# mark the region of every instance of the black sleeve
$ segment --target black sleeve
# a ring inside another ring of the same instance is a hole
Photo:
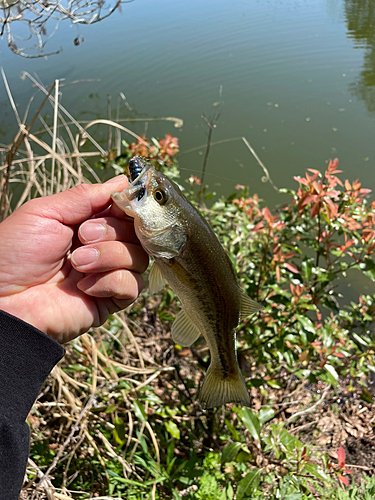
[[[0,311],[0,500],[17,500],[23,483],[29,450],[29,430],[26,419],[31,408],[46,378],[54,366],[63,356],[65,351],[57,342],[25,322],[7,313]]]

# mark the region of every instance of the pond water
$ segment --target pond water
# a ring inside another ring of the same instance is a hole
[[[285,198],[262,181],[263,171],[240,138],[245,137],[267,167],[276,187],[295,187],[294,175],[302,174],[307,168],[324,169],[329,158],[338,157],[346,178],[359,178],[366,187],[375,187],[375,69],[375,7],[373,2],[362,0],[192,0],[185,2],[166,0],[135,0],[122,6],[122,11],[95,25],[79,27],[64,22],[47,44],[46,50],[63,49],[62,53],[43,59],[25,59],[10,52],[5,38],[0,41],[0,58],[19,109],[24,110],[28,100],[35,92],[29,80],[20,80],[21,71],[35,73],[48,88],[56,78],[79,83],[63,88],[62,102],[78,120],[106,117],[107,94],[112,95],[112,107],[116,108],[120,91],[126,96],[131,112],[122,102],[120,112],[122,118],[139,118],[173,116],[183,119],[183,129],[175,129],[171,123],[149,121],[147,135],[160,136],[169,131],[180,140],[180,164],[186,173],[200,173],[208,128],[200,117],[203,113],[209,118],[220,112],[207,167],[207,181],[220,192],[229,194],[237,183],[248,185],[272,206]],[[0,142],[9,142],[16,131],[16,123],[3,85],[0,81]],[[137,134],[143,131],[144,124],[134,123],[131,127]],[[77,46],[72,42],[78,35],[85,40]]]

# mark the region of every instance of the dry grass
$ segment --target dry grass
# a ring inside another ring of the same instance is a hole
[[[157,439],[148,421],[138,421],[134,407],[134,399],[138,391],[157,379],[161,373],[174,371],[173,367],[145,360],[137,340],[128,325],[126,316],[122,313],[113,316],[121,327],[116,335],[104,326],[80,337],[67,347],[67,354],[62,363],[54,368],[29,416],[31,431],[31,447],[35,441],[47,438],[55,455],[49,466],[45,467],[29,458],[26,475],[33,480],[26,481],[20,498],[33,500],[37,499],[60,500],[71,499],[73,493],[69,490],[71,462],[78,452],[82,458],[96,457],[101,466],[103,478],[107,476],[107,460],[121,464],[124,478],[142,482],[142,478],[133,464],[122,458],[130,451],[130,459],[136,454],[143,432],[147,434],[153,445],[158,469],[160,465],[160,453]],[[61,86],[58,79],[49,90],[27,73],[23,73],[44,97],[35,114],[30,117],[30,109],[35,97],[31,98],[21,118],[4,72],[1,68],[3,80],[11,106],[17,121],[18,129],[11,146],[0,146],[0,221],[28,200],[37,197],[52,195],[83,182],[101,182],[100,171],[91,167],[92,162],[117,156],[122,152],[122,139],[124,135],[143,142],[140,136],[120,123],[107,119],[79,123],[61,104]],[[99,428],[104,426],[111,434],[115,426],[106,413],[106,405],[100,412],[100,401],[105,400],[120,402],[127,416],[125,443],[120,456],[113,445]],[[88,131],[95,125],[104,125],[110,129],[107,149],[103,148]],[[90,377],[78,370],[71,375],[64,369],[73,363],[85,365],[90,373]],[[61,476],[61,463],[64,464],[60,488],[56,489],[52,483],[57,467]],[[109,355],[104,342],[108,339],[119,347],[115,355]],[[52,124],[48,124],[42,117],[48,104],[53,110]],[[181,128],[182,120],[171,117],[159,118]],[[127,382],[131,389],[115,389],[120,379]],[[33,133],[33,127],[37,122],[42,129]],[[112,129],[115,137],[115,147],[112,148]],[[155,497],[156,484],[151,488]],[[87,490],[87,497],[92,497],[92,492]],[[147,414],[148,408],[147,401],[144,409]]]
[[[120,120],[99,119],[88,122],[78,122],[60,102],[62,85],[57,79],[51,89],[47,89],[35,78],[25,71],[22,78],[29,79],[38,90],[38,94],[30,99],[22,118],[19,113],[3,70],[1,70],[6,91],[18,125],[18,130],[11,145],[0,145],[0,221],[28,200],[40,196],[48,196],[70,188],[74,185],[84,182],[101,182],[100,172],[92,168],[92,162],[122,154],[122,136],[130,137],[142,142],[142,138],[130,129],[120,124]],[[107,126],[109,130],[107,149],[103,148],[88,131],[95,125]],[[181,127],[183,123],[180,119],[172,117],[137,119],[145,122],[158,120],[173,122],[176,127]],[[44,95],[44,99],[34,115],[29,117],[32,102],[40,95]],[[52,124],[47,124],[42,116],[48,105],[52,108],[53,116]],[[35,123],[39,124],[40,129],[36,134],[32,130]],[[112,146],[112,128],[115,132],[114,148]]]
[[[115,461],[122,465],[123,478],[143,482],[131,460],[124,460],[124,455],[134,456],[140,443],[141,437],[145,432],[153,445],[158,468],[160,465],[160,455],[157,437],[148,421],[137,418],[137,412],[134,408],[134,401],[137,391],[151,383],[162,373],[175,371],[173,366],[163,366],[155,362],[145,361],[139,344],[129,327],[124,313],[114,315],[121,327],[115,336],[106,327],[102,327],[89,334],[84,334],[68,347],[63,366],[67,368],[72,365],[85,364],[88,368],[89,376],[84,372],[77,370],[70,375],[59,365],[55,367],[29,417],[33,440],[47,438],[50,442],[50,446],[56,453],[52,462],[47,469],[42,470],[33,460],[29,459],[27,471],[28,475],[34,475],[34,479],[24,486],[23,497],[31,500],[44,498],[60,500],[73,498],[68,486],[72,479],[70,469],[72,459],[78,454],[83,458],[96,457],[101,466],[103,477],[107,475],[107,461]],[[116,425],[111,422],[111,415],[105,412],[111,403],[118,405],[127,416],[127,430],[124,438],[126,442],[120,454],[100,429],[104,427],[112,432]],[[119,347],[115,354],[108,355],[105,343],[109,336],[114,338]],[[56,477],[56,466],[63,485],[57,490],[53,487],[51,479]],[[117,388],[120,380],[126,380],[130,388],[126,390]],[[87,496],[91,498],[92,491],[87,491]],[[146,401],[145,410],[147,415],[148,406]]]

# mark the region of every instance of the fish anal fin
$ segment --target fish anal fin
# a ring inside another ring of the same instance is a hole
[[[250,406],[250,396],[244,380],[239,370],[238,373],[230,377],[224,377],[214,373],[210,366],[206,375],[199,393],[199,401],[203,408],[207,409],[229,403],[235,403],[244,406]]]
[[[240,294],[241,307],[240,314],[240,320],[241,320],[262,309],[263,309],[263,306],[258,303],[245,294],[241,291]]]
[[[200,331],[185,311],[183,308],[178,314],[172,326],[171,334],[174,342],[179,345],[183,347],[188,347],[192,345],[200,336]]]
[[[165,283],[165,279],[164,279],[161,271],[159,266],[154,262],[150,270],[149,277],[149,290],[150,294],[153,294],[158,292],[164,287]]]

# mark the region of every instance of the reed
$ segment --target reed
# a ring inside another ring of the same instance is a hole
[[[102,182],[103,173],[93,167],[93,163],[102,159],[108,160],[110,155],[119,156],[122,152],[122,137],[131,137],[149,149],[150,144],[135,132],[119,123],[127,119],[112,120],[109,113],[108,119],[99,119],[79,123],[61,103],[63,86],[58,79],[49,90],[29,73],[24,72],[22,77],[30,80],[44,98],[34,115],[30,117],[30,110],[34,97],[30,99],[23,117],[20,116],[4,71],[0,70],[11,107],[16,118],[17,128],[12,144],[0,146],[0,221],[7,217],[10,213],[28,200],[40,196],[52,195],[83,182]],[[95,125],[107,126],[109,131],[115,130],[116,141],[112,141],[112,132],[109,132],[108,150],[104,149],[88,130]],[[182,127],[182,120],[172,117],[156,118],[134,120],[146,122],[158,120],[172,122],[177,126]],[[53,119],[50,125],[41,116],[48,106],[52,107]],[[40,130],[33,131],[37,123]],[[111,151],[113,142],[115,142],[115,149]]]

